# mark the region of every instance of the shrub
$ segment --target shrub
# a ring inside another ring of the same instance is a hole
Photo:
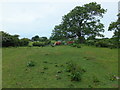
[[[98,47],[109,47],[109,43],[106,42],[102,40],[99,41],[94,44]]]
[[[46,45],[48,45],[52,42],[50,40],[46,40],[44,43]]]
[[[20,39],[20,46],[28,46],[29,45],[29,41],[31,41],[27,38],[24,38]]]
[[[80,48],[81,48],[81,44],[80,46],[79,44],[75,47]]]
[[[28,44],[28,47],[32,47],[34,45]]]
[[[75,47],[78,45],[76,43],[67,44],[70,46]]]
[[[81,45],[79,44],[73,43],[68,45],[72,46],[70,47],[74,47],[81,48]]]
[[[110,49],[114,48],[118,48],[117,47],[115,44],[109,43],[109,47]]]
[[[43,42],[42,40],[42,42],[38,41],[37,42],[33,42],[33,46],[37,46],[42,47],[46,45],[48,45],[52,42],[50,40],[47,40]]]
[[[66,41],[64,41],[63,40],[62,45],[67,45]]]
[[[81,79],[81,72],[77,71],[79,72],[76,71],[74,72],[72,72],[71,75],[71,81],[80,81]]]
[[[94,40],[87,40],[86,43],[88,45],[94,45],[96,41]]]
[[[73,72],[76,68],[76,64],[71,61],[67,63],[67,67],[66,71],[69,72]]]
[[[34,67],[35,65],[36,64],[32,61],[30,61],[27,63],[27,67]]]
[[[35,42],[34,41],[33,46],[40,46],[38,47],[43,46],[41,47],[45,46],[45,43],[43,42]]]
[[[67,67],[66,71],[72,73],[70,74],[71,78],[71,81],[80,81],[81,79],[81,75],[84,74],[82,73],[86,71],[83,69],[82,69],[74,63],[71,61],[67,63]]]
[[[50,45],[53,47],[55,47],[55,45],[53,44]]]
[[[74,43],[70,46],[75,47],[78,45]]]
[[[79,40],[74,40],[76,44],[79,44]]]

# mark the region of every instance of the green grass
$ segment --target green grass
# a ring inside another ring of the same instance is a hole
[[[3,48],[3,58],[2,64],[3,74],[3,88],[91,88],[89,87],[98,88],[113,88],[118,87],[118,80],[110,80],[113,74],[114,75],[118,76],[118,49],[101,48],[82,46],[82,48],[78,48],[67,46],[60,46],[54,47],[48,46],[46,47],[29,47],[9,48]],[[71,81],[70,77],[68,72],[65,72],[66,66],[66,62],[69,62],[67,61],[72,61],[80,66],[86,70],[86,72],[82,74],[82,80],[78,82],[74,81]],[[32,60],[35,64],[35,66],[33,67],[27,67],[27,63]],[[98,83],[94,83],[94,82],[96,78],[100,81]],[[58,75],[61,79],[57,80],[56,75]],[[61,73],[57,73],[57,71],[62,71]],[[43,69],[46,68],[48,69]]]

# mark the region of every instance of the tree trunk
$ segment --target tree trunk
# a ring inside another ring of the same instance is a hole
[[[77,32],[78,39],[78,43],[84,43],[85,39],[84,40],[84,36],[81,35],[81,32],[79,32],[78,34]]]
[[[82,36],[78,36],[78,42],[80,43],[84,43],[85,41],[84,37]]]

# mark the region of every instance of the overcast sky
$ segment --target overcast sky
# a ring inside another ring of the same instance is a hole
[[[11,2],[1,2],[0,5],[0,25],[0,30],[2,30],[11,34],[16,34],[20,35],[21,38],[25,37],[30,38],[33,36],[37,35],[41,36],[45,36],[50,37],[51,33],[54,28],[54,26],[60,24],[62,17],[75,7],[77,6],[81,6],[92,1],[88,0],[87,2],[80,2],[80,0],[76,2],[75,0],[70,0],[66,2],[64,1],[55,1],[47,2],[49,1],[41,2],[34,2],[30,0],[29,2],[17,2],[13,1]],[[99,2],[96,2],[102,5],[101,6],[105,9],[107,9],[107,11],[102,20],[102,24],[103,22],[105,25],[105,35],[106,37],[110,37],[114,34],[112,32],[108,32],[107,30],[110,23],[113,21],[117,20],[118,8],[118,0],[117,0],[113,2],[107,1],[105,2],[101,1],[101,2],[99,0],[93,0],[95,1],[99,1]]]

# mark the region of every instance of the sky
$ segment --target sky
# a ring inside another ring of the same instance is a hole
[[[107,11],[102,20],[101,21],[105,26],[105,31],[104,35],[109,38],[112,37],[113,33],[114,32],[107,31],[109,24],[117,20],[118,8],[118,0],[114,0],[114,2],[111,0],[107,1],[99,0],[83,0],[85,1],[79,0],[56,0],[34,0],[15,0],[17,1],[11,0],[5,0],[0,2],[0,30],[7,32],[13,35],[16,34],[20,35],[20,38],[24,38],[25,37],[30,38],[36,35],[39,35],[40,37],[45,36],[49,38],[51,35],[52,31],[56,25],[60,24],[62,20],[62,16],[63,16],[69,12],[77,6],[81,6],[87,3],[89,3],[95,1],[99,4],[101,4],[101,7],[105,9],[107,9]]]

